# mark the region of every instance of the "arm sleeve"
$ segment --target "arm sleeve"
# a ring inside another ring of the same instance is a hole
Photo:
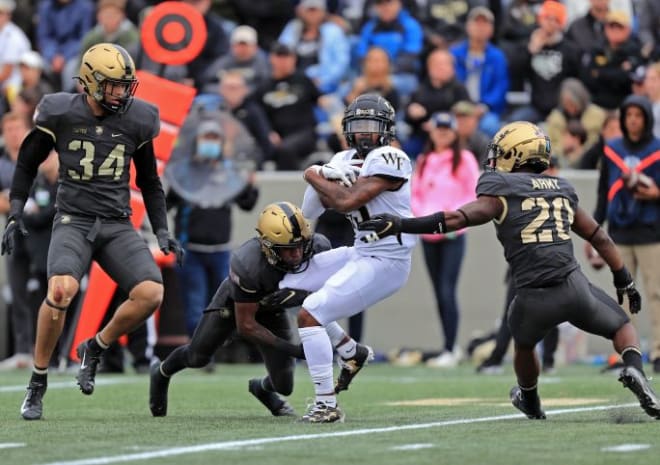
[[[607,160],[603,159],[600,166],[597,193],[597,201],[593,216],[597,223],[601,225],[605,222],[607,209],[607,191],[608,189],[607,180],[609,176]]]
[[[321,202],[317,192],[311,186],[307,186],[304,195],[301,209],[305,218],[312,219],[316,219],[324,213],[325,209]]]
[[[151,225],[154,232],[164,229],[168,230],[167,221],[165,197],[161,182],[156,170],[156,161],[152,140],[141,146],[136,152],[133,158],[136,170],[136,184],[140,188]]]
[[[35,128],[27,135],[20,148],[16,168],[12,182],[10,196],[10,200],[26,201],[28,197],[39,166],[47,157],[54,146],[54,140],[50,135],[43,131]]]

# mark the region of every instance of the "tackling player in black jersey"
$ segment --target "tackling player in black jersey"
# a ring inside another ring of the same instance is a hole
[[[162,362],[156,361],[151,367],[149,406],[153,416],[167,415],[169,381],[173,375],[186,368],[200,368],[206,366],[217,349],[235,333],[256,344],[266,365],[267,376],[249,380],[248,390],[267,407],[274,416],[294,415],[293,408],[278,394],[287,395],[292,393],[295,358],[304,358],[302,346],[293,342],[294,329],[284,308],[301,305],[308,292],[289,289],[278,290],[278,284],[286,274],[304,272],[313,254],[330,249],[331,245],[325,236],[312,233],[309,223],[298,207],[288,202],[279,202],[268,205],[261,213],[257,225],[258,236],[247,241],[232,253],[229,276],[221,284],[204,312],[189,344],[177,348]],[[335,348],[352,341],[338,324],[333,323],[327,331]],[[347,389],[352,377],[342,371],[336,386],[338,390]]]
[[[10,194],[11,208],[2,242],[2,253],[12,253],[15,233],[26,234],[22,219],[23,209],[39,165],[53,149],[58,153],[60,166],[56,201],[57,211],[54,221],[47,263],[48,284],[47,296],[39,310],[34,358],[34,369],[21,410],[24,419],[33,420],[42,418],[42,399],[46,391],[49,361],[64,325],[65,313],[92,261],[96,261],[129,296],[106,325],[94,337],[84,342],[77,348],[81,363],[77,378],[81,391],[89,396],[94,391],[96,370],[101,352],[122,335],[129,332],[150,316],[161,303],[163,295],[162,276],[145,241],[130,223],[129,161],[134,161],[137,175],[136,182],[142,193],[149,219],[161,250],[166,254],[173,250],[181,260],[181,248],[168,232],[164,194],[157,172],[152,140],[159,132],[158,108],[133,96],[137,83],[134,61],[122,47],[105,43],[92,46],[83,56],[78,78],[85,92],[47,94],[39,103],[34,118],[36,127],[29,133],[21,147]]]
[[[502,127],[494,137],[488,152],[488,170],[481,176],[477,188],[478,199],[454,211],[442,212],[419,218],[401,218],[389,215],[381,215],[361,224],[360,229],[373,231],[366,241],[403,233],[442,233],[493,221],[512,273],[517,295],[510,306],[508,322],[515,342],[514,365],[518,383],[510,392],[512,404],[532,419],[545,419],[537,389],[539,364],[534,347],[552,327],[566,321],[583,330],[612,340],[614,348],[622,357],[625,366],[618,379],[636,395],[642,407],[649,416],[660,419],[660,402],[644,374],[637,332],[624,311],[610,296],[587,280],[575,259],[570,234],[571,230],[592,244],[612,270],[619,304],[623,303],[624,294],[628,296],[631,313],[641,311],[641,298],[618,250],[606,232],[579,205],[574,188],[564,179],[541,174],[548,167],[550,155],[550,141],[537,126],[526,122],[515,122]]]

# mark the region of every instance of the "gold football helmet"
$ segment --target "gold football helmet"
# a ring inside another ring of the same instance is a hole
[[[138,83],[134,61],[127,51],[119,45],[108,43],[100,43],[89,48],[82,57],[78,78],[85,91],[89,95],[105,109],[111,112],[125,112],[129,106]],[[113,92],[116,86],[120,86],[124,89],[120,96]],[[109,101],[105,96],[111,96]]]
[[[503,126],[494,136],[488,148],[487,166],[493,170],[503,172],[510,172],[523,166],[527,166],[537,172],[542,172],[549,166],[551,153],[550,140],[539,127],[531,123],[523,121],[516,121]]]
[[[256,229],[259,235],[262,250],[270,265],[287,272],[300,272],[303,264],[307,263],[312,254],[312,232],[310,224],[303,215],[300,208],[289,202],[279,202],[270,204],[261,212]],[[284,248],[300,247],[302,245],[302,259],[300,263],[288,263],[281,258],[279,251]]]

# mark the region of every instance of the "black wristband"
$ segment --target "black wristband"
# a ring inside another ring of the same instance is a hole
[[[445,221],[445,213],[441,211],[428,216],[413,218],[403,218],[401,224],[401,232],[405,233],[418,234],[445,233],[447,229]]]

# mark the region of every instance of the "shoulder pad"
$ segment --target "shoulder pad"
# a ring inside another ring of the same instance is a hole
[[[331,250],[332,246],[328,238],[324,235],[319,233],[315,233],[313,237],[313,249],[314,253],[324,252],[322,251]]]
[[[476,190],[477,196],[481,195],[498,196],[506,196],[513,192],[510,184],[504,174],[492,171],[486,171],[480,176]]]
[[[361,176],[384,175],[408,180],[410,178],[412,171],[411,161],[405,152],[393,146],[383,146],[375,149],[369,152],[366,158],[361,171]]]
[[[140,138],[140,142],[146,142],[154,138],[159,134],[160,128],[160,120],[158,107],[144,100],[138,98],[134,98],[126,114],[129,118],[131,123],[136,125],[138,133]]]
[[[33,121],[36,126],[54,136],[56,129],[56,121],[59,116],[70,113],[74,100],[82,95],[62,92],[49,94],[44,95],[38,104],[34,112]]]
[[[245,292],[249,293],[253,293],[257,292],[257,286],[254,280],[255,271],[258,270],[258,263],[263,257],[258,239],[253,238],[242,245],[232,253],[230,263],[230,270],[229,277],[231,281]]]

